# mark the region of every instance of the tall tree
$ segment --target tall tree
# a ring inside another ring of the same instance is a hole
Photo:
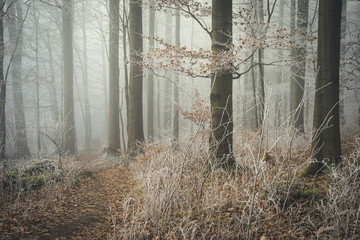
[[[304,106],[303,99],[305,84],[306,62],[306,44],[307,42],[305,37],[307,33],[308,21],[308,14],[309,0],[298,0],[297,17],[297,30],[300,31],[302,36],[299,40],[300,40],[294,51],[294,59],[295,61],[293,69],[294,71],[292,79],[290,83],[290,97],[290,110],[293,115],[292,123],[300,132],[304,132]]]
[[[82,69],[83,77],[84,92],[85,98],[84,104],[85,112],[85,116],[84,120],[85,128],[85,150],[90,150],[91,146],[92,133],[91,114],[90,103],[89,99],[88,78],[88,65],[87,48],[86,19],[86,1],[84,0],[82,3],[82,26],[83,48],[83,71]]]
[[[64,124],[63,149],[67,155],[68,154],[73,155],[77,153],[76,138],[75,122],[74,115],[74,102],[73,83],[74,79],[73,72],[73,0],[63,0],[62,13],[62,20],[63,42],[63,54],[64,82],[63,80],[64,87],[64,91],[63,108],[64,114],[63,118]]]
[[[170,137],[172,134],[171,130],[172,120],[172,81],[171,83],[172,76],[172,72],[170,71],[166,71],[165,75],[164,88],[164,98],[163,102],[164,110],[163,114],[164,114],[163,124],[164,124],[163,128]],[[173,29],[173,18],[172,14],[170,11],[166,12],[165,21],[165,41],[170,44],[174,43],[173,42],[173,33],[172,35]]]
[[[173,138],[175,142],[175,144],[177,144],[179,139],[179,111],[176,105],[179,104],[179,74],[178,72],[174,74],[174,103],[173,128]],[[178,6],[176,13],[175,33],[175,43],[177,47],[180,47],[180,9]]]
[[[274,121],[276,128],[280,127],[282,115],[281,108],[283,104],[283,65],[282,65],[278,67],[276,79],[275,85],[276,83],[275,92],[275,121]],[[284,26],[284,10],[285,0],[280,0],[279,3],[279,16],[278,14],[279,27],[281,30]],[[280,60],[283,60],[284,50],[279,48],[278,51],[278,55]]]
[[[210,146],[210,150],[214,163],[224,167],[234,167],[236,163],[233,154],[233,120],[232,97],[233,78],[231,69],[224,67],[224,69],[214,69],[212,74],[211,83],[211,92],[210,96],[211,108],[211,123]],[[212,41],[213,61],[215,62],[221,52],[228,52],[232,42],[232,0],[212,0],[212,30],[211,35]],[[231,66],[231,62],[227,65]]]
[[[338,165],[341,161],[341,146],[340,135],[339,112],[339,73],[340,51],[341,8],[343,4],[341,0],[337,1],[319,0],[319,7],[318,36],[318,43],[317,64],[318,72],[316,80],[316,87],[314,113],[312,148],[313,156],[314,161],[310,164],[306,170],[307,174],[315,174],[319,171],[323,171],[323,165],[322,161],[324,160],[329,164],[333,164]]]
[[[154,103],[155,94],[154,89],[154,75],[152,71],[152,69],[150,69],[148,73],[148,83],[147,104],[147,123],[148,137],[150,140],[153,139],[154,135],[154,112],[155,108]],[[154,47],[154,39],[150,37],[152,37],[154,37],[155,33],[155,10],[153,9],[153,5],[151,5],[149,9],[149,32],[150,38],[149,41],[149,49],[150,55],[153,51]]]
[[[120,149],[120,138],[119,115],[119,0],[110,0],[109,8],[110,14],[110,25],[109,48],[109,136],[109,151],[115,153]]]
[[[341,33],[341,37],[340,58],[340,101],[339,105],[340,117],[340,122],[341,126],[345,125],[346,121],[345,117],[344,104],[345,99],[344,98],[344,90],[341,84],[342,83],[341,79],[344,78],[346,66],[345,61],[341,61],[345,59],[346,51],[347,47],[346,46],[346,42],[347,22],[347,0],[343,0],[342,2]]]
[[[36,77],[35,75],[36,81],[36,114],[37,134],[37,154],[40,158],[41,148],[40,125],[40,90],[39,69],[39,15],[35,6],[36,3],[34,1],[34,8],[35,28],[35,54],[36,62],[35,71]]]
[[[22,65],[23,43],[23,21],[24,23],[22,8],[23,1],[19,0],[14,4],[13,2],[9,1],[10,6],[8,10],[8,25],[10,41],[10,47],[12,55],[11,69],[12,79],[12,85],[13,97],[14,109],[15,131],[15,145],[16,153],[17,157],[25,157],[31,155],[28,147],[25,115],[24,111],[22,74],[21,73]]]
[[[265,104],[265,98],[264,77],[264,67],[263,63],[264,53],[264,49],[260,47],[258,50],[258,79],[256,88],[257,104],[257,116],[258,126],[262,127],[264,118]],[[256,7],[257,15],[258,25],[260,29],[260,34],[265,34],[261,32],[265,29],[262,29],[262,28],[264,21],[264,0],[257,0],[257,9]]]
[[[59,122],[59,112],[58,105],[56,85],[55,78],[55,73],[53,61],[53,55],[51,43],[50,38],[50,30],[49,28],[47,35],[47,47],[49,55],[49,60],[51,88],[51,108],[52,114],[54,121]]]
[[[128,145],[128,149],[131,154],[135,153],[138,143],[144,140],[143,120],[142,101],[143,101],[142,96],[143,76],[142,67],[140,63],[142,59],[141,55],[143,51],[142,26],[142,0],[130,0],[130,76],[129,109],[129,120]]]
[[[3,12],[4,4],[4,0],[0,0],[1,11],[0,16],[0,160],[3,160],[5,157],[6,135],[6,122],[5,113],[6,91],[6,80],[4,77],[4,72],[3,74],[4,66],[4,56],[5,52],[4,39],[4,31],[3,18],[4,14]]]

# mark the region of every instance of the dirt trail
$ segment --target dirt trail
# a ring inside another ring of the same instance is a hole
[[[33,201],[39,201],[31,204],[25,217],[20,215],[24,210],[19,209],[0,221],[0,239],[106,239],[114,235],[113,229],[115,224],[121,219],[121,207],[122,200],[131,195],[136,194],[136,183],[132,175],[130,168],[126,166],[114,166],[101,169],[93,170],[100,160],[92,155],[82,155],[79,164],[94,171],[91,176],[82,177],[79,182],[75,187],[68,188],[62,187],[52,195],[42,201],[37,198],[42,197],[42,190],[35,194]],[[26,198],[23,205],[19,202],[19,208],[25,207]],[[5,220],[10,218],[10,222]],[[42,208],[40,204],[44,204]],[[14,223],[11,219],[17,222]]]

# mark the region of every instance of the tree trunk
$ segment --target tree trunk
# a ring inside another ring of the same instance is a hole
[[[0,14],[0,160],[6,159],[5,158],[6,134],[6,121],[5,114],[6,92],[6,80],[4,77],[4,72],[3,74],[4,66],[4,52],[5,48],[4,43],[4,31],[3,20],[3,16],[4,15]],[[0,0],[0,6],[3,6],[3,0]]]
[[[87,45],[86,24],[85,12],[86,8],[85,3],[83,0],[82,5],[83,3],[82,16],[82,32],[84,49],[83,50],[83,78],[84,90],[85,100],[84,104],[85,110],[85,150],[88,151],[91,149],[92,130],[91,117],[91,112],[89,99],[88,78],[87,49]]]
[[[138,143],[143,142],[144,138],[143,122],[142,99],[142,94],[143,76],[142,67],[140,63],[142,59],[140,55],[142,54],[143,50],[142,27],[142,1],[135,1],[131,0],[130,5],[130,81],[129,104],[129,124],[128,147],[130,154],[135,154],[136,152]]]
[[[108,83],[106,67],[107,67],[106,64],[108,60],[107,56],[106,58],[107,53],[106,49],[106,45],[107,44],[103,43],[102,58],[102,64],[103,70],[102,68],[103,78],[104,97],[104,110],[105,114],[104,119],[106,124],[105,125],[105,133],[109,133],[109,100],[108,93],[109,93],[108,86],[107,82]],[[109,136],[108,135],[104,135],[106,136],[105,139],[109,140]]]
[[[283,65],[279,66],[277,72],[278,70],[276,81],[276,86],[275,90],[276,94],[275,101],[275,119],[274,124],[276,128],[280,128],[282,121],[282,110],[281,112],[283,101]],[[280,0],[279,5],[279,15],[278,19],[279,23],[279,27],[281,30],[284,26],[284,10],[285,0]],[[278,51],[279,61],[283,61],[284,50],[279,48]]]
[[[151,68],[148,72],[148,85],[147,106],[147,121],[148,139],[151,140],[154,138],[154,97],[155,99],[154,90],[154,75],[152,70]],[[155,34],[155,11],[153,8],[153,4],[149,9],[149,36],[154,38]],[[150,37],[149,44],[149,53],[152,54],[154,47],[154,40]]]
[[[338,165],[341,161],[341,146],[340,135],[339,112],[339,72],[340,50],[341,9],[341,1],[337,1],[319,0],[318,44],[317,63],[318,74],[316,80],[316,87],[314,113],[312,148],[314,162],[310,164],[306,170],[306,173],[313,174],[323,170],[323,159],[329,164]]]
[[[169,81],[172,81],[172,72],[168,70],[165,74],[164,89],[164,98],[163,102],[164,110],[164,126],[163,130],[165,130],[165,133],[171,136],[172,134],[171,130],[172,114],[172,83]],[[170,44],[172,44],[172,32],[173,28],[172,19],[173,18],[171,12],[167,12],[166,14],[165,27],[165,41]]]
[[[294,59],[295,61],[293,69],[294,71],[292,80],[290,83],[291,94],[290,103],[290,111],[292,115],[292,124],[300,131],[298,132],[304,133],[304,105],[303,98],[305,85],[306,63],[306,43],[305,34],[307,34],[308,20],[308,8],[309,4],[308,0],[298,0],[297,17],[297,30],[301,32],[304,36],[301,36],[297,46],[294,51]]]
[[[122,37],[123,43],[124,65],[125,85],[125,95],[126,107],[127,117],[126,115],[127,122],[127,126],[130,124],[129,123],[129,81],[128,66],[126,62],[127,56],[127,36],[128,26],[126,8],[126,4],[125,0],[123,0],[123,18],[122,25],[123,35],[123,39]],[[127,132],[128,131],[128,127],[127,128]]]
[[[73,25],[72,21],[73,15],[73,4],[72,0],[63,0],[62,14],[63,34],[63,43],[64,77],[64,127],[64,131],[63,148],[66,154],[73,155],[77,153],[76,138],[75,122],[74,115],[74,110],[73,77]]]
[[[55,73],[53,63],[53,56],[49,31],[47,34],[47,44],[49,56],[50,75],[51,83],[51,108],[52,114],[54,121],[59,122],[59,112],[57,96],[57,89],[55,79]]]
[[[22,77],[21,71],[22,69],[22,62],[23,40],[23,31],[22,27],[23,23],[22,10],[22,1],[18,0],[16,3],[16,15],[15,12],[15,5],[11,6],[8,10],[9,19],[8,20],[8,26],[10,38],[10,48],[13,55],[11,66],[12,80],[12,85],[14,108],[15,132],[15,141],[16,157],[26,157],[30,155],[30,152],[28,147],[26,125],[23,100]]]
[[[290,31],[295,33],[296,29],[296,0],[291,0],[290,4]],[[290,83],[291,83],[296,80],[295,79],[296,74],[295,59],[295,47],[293,42],[290,47],[290,58],[292,62],[291,66],[290,67]],[[285,95],[283,100],[284,104],[284,113],[286,117],[289,114],[290,106],[288,103],[289,97],[291,98],[291,85],[289,88],[290,94]],[[294,37],[290,37],[292,41],[295,42],[295,41]]]
[[[179,105],[179,78],[179,73],[175,73],[174,76],[174,104],[173,129],[173,139],[176,147],[178,145],[179,137],[179,111],[177,105]],[[176,17],[175,36],[175,43],[177,47],[180,47],[180,9],[178,8],[176,12]]]
[[[346,51],[346,39],[347,17],[347,0],[342,0],[342,5],[341,26],[341,41],[340,54],[341,58],[346,58],[345,57]],[[341,126],[344,126],[346,122],[344,107],[345,103],[345,89],[341,86],[342,81],[341,80],[344,76],[345,72],[345,61],[344,61],[340,63],[340,100],[339,104],[340,118],[340,122]]]
[[[41,149],[40,127],[40,90],[39,71],[39,31],[38,27],[39,23],[39,17],[37,13],[36,7],[34,7],[35,27],[35,48],[36,64],[35,68],[36,68],[36,112],[37,135],[37,156],[40,157]],[[34,4],[35,6],[35,1]]]
[[[264,67],[263,63],[264,53],[264,49],[259,47],[258,52],[258,62],[259,72],[257,86],[256,90],[257,100],[257,116],[258,126],[262,127],[263,125],[265,106],[265,99],[264,78]],[[264,21],[264,12],[263,1],[265,0],[257,0],[257,10],[258,20],[260,28],[261,28],[262,24]],[[263,34],[262,32],[259,34]]]
[[[120,138],[119,115],[119,0],[110,0],[109,8],[110,14],[110,24],[109,47],[109,141],[109,145],[108,150],[113,153],[119,152],[120,146]]]
[[[211,123],[210,144],[210,151],[214,165],[229,168],[234,167],[236,163],[233,154],[233,126],[232,91],[233,79],[231,69],[214,69],[211,80],[211,92],[210,96],[211,108]],[[229,51],[229,47],[232,43],[232,0],[213,0],[212,5],[212,47],[214,62],[216,58],[216,55],[223,51]]]

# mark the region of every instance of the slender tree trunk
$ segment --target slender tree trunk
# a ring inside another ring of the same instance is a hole
[[[92,130],[91,117],[91,113],[89,97],[88,80],[88,74],[87,53],[87,44],[86,25],[86,21],[85,12],[86,8],[84,0],[82,3],[83,4],[82,15],[82,27],[83,43],[84,47],[83,52],[83,81],[84,87],[85,101],[84,105],[85,109],[85,149],[88,152],[91,148]]]
[[[211,92],[210,96],[211,108],[211,124],[210,145],[210,152],[215,164],[226,168],[233,167],[236,163],[233,154],[233,118],[232,93],[233,79],[231,69],[214,69],[211,81]],[[229,51],[229,47],[232,43],[232,0],[213,0],[212,5],[212,50],[214,55],[214,59],[216,59],[216,55],[223,51]]]
[[[57,122],[59,121],[59,113],[57,95],[57,89],[55,79],[55,73],[53,63],[53,56],[50,38],[50,34],[48,31],[47,36],[47,44],[49,56],[50,75],[51,83],[51,107],[53,119]]]
[[[342,1],[337,1],[319,0],[318,42],[317,65],[318,72],[316,80],[316,87],[314,113],[312,148],[314,162],[309,165],[306,172],[309,174],[315,174],[319,171],[323,171],[323,159],[329,164],[338,165],[341,161],[341,147],[339,115],[339,73],[340,51],[341,7]]]
[[[129,104],[129,126],[128,145],[128,149],[131,154],[135,154],[136,152],[138,143],[143,142],[144,140],[142,101],[142,95],[143,77],[142,66],[139,64],[142,60],[140,55],[143,51],[142,26],[142,0],[138,1],[131,0],[130,3],[130,81]]]
[[[109,144],[108,151],[115,153],[120,149],[120,138],[119,115],[119,0],[110,0],[109,8],[110,12],[110,25],[109,48],[109,140]]]
[[[304,133],[304,105],[303,98],[305,86],[306,60],[306,42],[305,35],[300,38],[300,40],[294,50],[294,59],[295,61],[293,69],[294,71],[292,80],[290,83],[291,98],[290,99],[290,111],[292,115],[292,124],[300,131],[298,132]],[[309,4],[308,0],[298,0],[297,17],[297,30],[303,34],[307,34],[308,20],[308,8]]]
[[[283,101],[283,66],[281,65],[278,69],[278,71],[276,81],[276,89],[275,110],[275,124],[276,128],[279,128],[281,124],[282,114],[282,110],[281,112]],[[280,0],[279,5],[279,15],[278,19],[279,23],[279,27],[281,30],[284,26],[284,10],[285,0]],[[283,61],[283,50],[279,48],[278,53],[279,59]]]
[[[148,85],[147,106],[147,121],[148,139],[152,140],[154,137],[154,100],[155,96],[154,91],[154,75],[152,70],[151,68],[148,72]],[[149,34],[151,38],[155,36],[155,11],[153,8],[153,4],[149,9]],[[149,53],[152,54],[154,47],[154,39],[150,38],[149,43]]]
[[[164,82],[164,98],[163,102],[164,110],[164,126],[163,130],[165,130],[166,134],[172,135],[171,129],[172,115],[172,83],[170,82],[172,79],[172,72],[170,71],[166,71],[165,76],[166,78]],[[165,27],[165,41],[170,44],[172,44],[172,33],[173,27],[172,20],[173,18],[171,12],[167,12],[166,14]]]
[[[123,37],[122,39],[123,43],[124,65],[125,85],[125,96],[127,115],[126,117],[127,121],[127,126],[130,126],[129,125],[129,77],[127,61],[127,38],[128,26],[126,8],[126,4],[125,0],[123,0],[123,16],[122,27]],[[128,127],[127,128],[127,133],[128,131]]]
[[[125,136],[125,130],[126,132],[124,125],[123,117],[122,113],[123,105],[123,98],[121,98],[120,109],[119,108],[119,113],[121,128],[121,134],[123,146],[123,150],[125,153],[126,149]]]
[[[265,99],[264,78],[264,67],[263,63],[264,53],[264,49],[259,47],[258,52],[258,67],[259,67],[257,87],[256,89],[257,101],[258,106],[257,107],[257,116],[258,126],[262,127],[263,125],[265,106]],[[257,13],[260,29],[262,28],[264,20],[264,8],[263,4],[264,4],[263,0],[257,0]],[[263,34],[261,29],[261,34]]]
[[[39,71],[39,32],[38,28],[39,22],[39,17],[37,13],[36,7],[34,7],[35,27],[35,48],[36,64],[35,69],[36,67],[36,114],[37,134],[37,156],[40,157],[41,149],[40,127],[40,90]]]
[[[4,33],[3,16],[4,15],[0,14],[0,160],[6,159],[5,158],[6,136],[6,118],[5,114],[6,92],[6,80],[4,77],[4,72],[3,74],[4,66],[4,55],[5,51],[4,40]],[[3,6],[4,1],[0,0],[0,6]]]
[[[252,96],[252,101],[250,101],[250,105],[252,114],[251,115],[254,119],[251,118],[252,122],[253,121],[252,125],[252,129],[256,131],[259,127],[258,112],[258,100],[256,96],[256,69],[253,67],[251,70],[251,78],[252,82],[251,88]],[[254,56],[252,56],[251,59],[251,65],[255,64],[254,63]]]
[[[106,47],[104,43],[103,46],[102,57],[102,61],[103,71],[102,69],[103,74],[103,78],[104,94],[104,99],[105,105],[104,109],[105,113],[105,122],[108,124],[105,124],[105,131],[108,135],[109,131],[109,124],[108,126],[109,120],[109,99],[108,94],[109,92],[108,87],[108,83],[107,85],[108,80],[106,68],[107,67],[106,64],[108,60],[106,57]],[[107,134],[106,137],[107,141],[109,138],[109,137]],[[107,142],[106,144],[108,144]]]
[[[342,0],[342,5],[341,26],[341,41],[340,54],[341,58],[346,58],[345,57],[346,51],[346,42],[347,16],[347,0]],[[345,61],[344,61],[340,63],[340,99],[339,105],[340,117],[340,122],[341,126],[344,126],[346,122],[344,107],[345,103],[345,93],[345,89],[341,86],[342,81],[341,80],[344,76],[345,72]]]
[[[13,100],[14,104],[15,136],[15,141],[16,157],[26,157],[30,155],[30,152],[28,147],[27,138],[26,123],[24,110],[22,82],[22,76],[21,72],[22,66],[23,36],[23,32],[22,28],[23,24],[22,1],[18,0],[14,6],[9,7],[8,13],[9,17],[8,22],[8,26],[10,38],[10,45],[11,53],[13,53],[12,66],[11,64],[12,82]],[[16,5],[16,14],[15,11],[15,6]]]
[[[74,115],[74,102],[73,83],[74,79],[73,70],[73,25],[72,21],[73,15],[73,4],[72,0],[63,0],[62,14],[63,34],[63,43],[64,77],[64,124],[65,130],[64,128],[63,148],[66,154],[73,155],[77,153],[76,138],[75,122]]]
[[[175,73],[174,76],[174,83],[175,81],[174,88],[174,106],[173,129],[173,138],[176,146],[178,145],[179,137],[179,111],[177,105],[179,105],[179,73]],[[177,47],[180,47],[180,9],[178,8],[176,12],[176,17],[175,36],[175,43]]]
[[[160,134],[162,129],[161,120],[161,102],[161,87],[160,80],[161,79],[157,78],[157,86],[156,90],[157,100],[156,114],[157,130],[157,137],[160,138]]]
[[[295,55],[296,49],[293,42],[293,44],[290,47],[290,56],[292,63],[290,67],[290,99],[292,98],[291,93],[292,88],[291,85],[295,80],[296,74],[296,70]],[[296,0],[291,0],[290,5],[290,30],[293,34],[296,30]],[[286,104],[286,100],[284,97],[284,106],[286,110],[285,115],[291,108],[292,107],[288,108],[288,104]],[[295,42],[295,41],[294,37],[292,37],[291,41]],[[290,114],[293,114],[291,111]]]

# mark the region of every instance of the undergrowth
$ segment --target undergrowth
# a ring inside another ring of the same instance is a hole
[[[207,131],[199,131],[180,143],[180,147],[174,150],[170,141],[147,142],[144,151],[133,165],[136,169],[136,174],[143,193],[138,199],[128,197],[122,201],[123,219],[118,219],[114,232],[115,238],[122,239],[301,239],[357,239],[360,235],[359,220],[360,210],[359,206],[360,138],[353,141],[352,152],[343,156],[343,165],[337,168],[330,168],[328,174],[304,178],[300,177],[301,170],[305,167],[310,153],[303,150],[310,149],[310,140],[290,130],[280,133],[265,133],[277,136],[266,139],[263,133],[253,133],[237,130],[235,134],[237,138],[234,153],[239,167],[238,171],[229,173],[221,169],[206,170],[209,163]]]

